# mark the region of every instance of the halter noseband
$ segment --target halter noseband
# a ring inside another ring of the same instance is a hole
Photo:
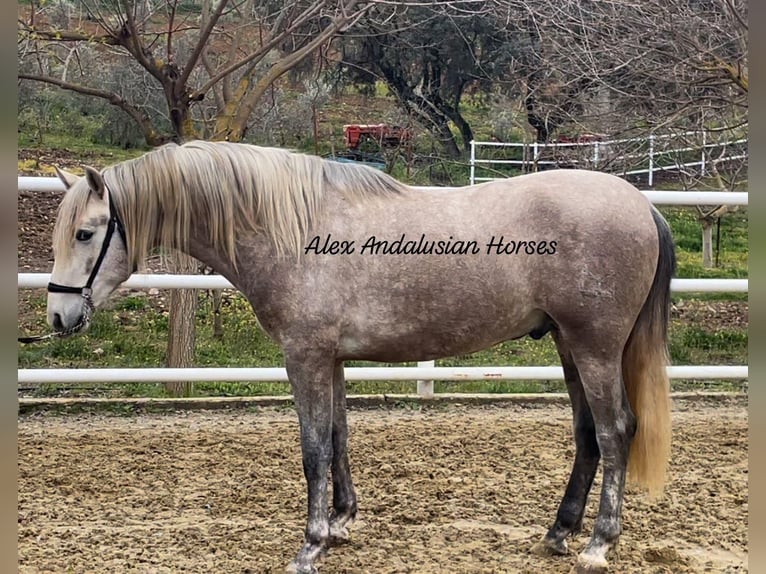
[[[108,249],[115,230],[117,230],[127,250],[126,232],[123,225],[117,214],[112,200],[111,193],[108,192],[108,197],[110,216],[105,237],[98,256],[84,287],[75,287],[62,285],[51,282],[48,283],[47,290],[51,293],[68,293],[79,294],[85,299],[88,304],[92,306],[91,296],[92,294],[92,286],[99,271]]]
[[[90,317],[95,308],[92,298],[92,286],[103,262],[115,230],[119,233],[124,245],[127,249],[126,233],[123,224],[119,218],[113,203],[111,194],[107,187],[110,216],[105,237],[99,254],[84,287],[73,287],[49,282],[47,288],[49,293],[68,293],[81,295],[84,301],[83,314],[77,324],[63,331],[49,333],[45,335],[18,337],[19,343],[30,343],[57,337],[64,337],[78,332],[90,322]]]

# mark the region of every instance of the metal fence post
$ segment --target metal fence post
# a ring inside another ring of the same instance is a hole
[[[476,153],[475,148],[476,144],[474,140],[471,140],[470,145],[470,185],[475,185],[475,165]]]
[[[706,132],[704,129],[702,132],[702,149],[701,166],[701,170],[700,174],[703,178],[706,174],[706,148],[705,150],[706,142]]]
[[[417,380],[417,396],[425,398],[433,398],[434,394],[434,380]],[[435,361],[431,360],[431,361],[417,361],[417,367],[432,368],[435,366]]]
[[[597,141],[595,142],[594,142],[593,163],[593,168],[596,169],[598,165],[599,157],[599,142]]]
[[[529,145],[526,141],[522,143],[521,150],[522,148],[520,168],[521,173],[525,173],[528,171],[529,155]]]
[[[654,134],[651,134],[648,139],[649,139],[649,152],[648,157],[649,161],[648,172],[648,183],[649,187],[653,187],[653,180],[654,158]]]
[[[538,167],[537,163],[538,159],[538,143],[536,140],[533,144],[533,153],[532,157],[533,161],[533,171],[536,172],[538,171]]]

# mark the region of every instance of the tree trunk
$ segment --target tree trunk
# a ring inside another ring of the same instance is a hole
[[[456,125],[460,131],[464,149],[466,150],[470,149],[471,142],[474,138],[474,136],[470,125],[460,113],[456,107],[451,111],[450,118]]]
[[[195,320],[198,302],[198,295],[195,290],[173,289],[170,298],[167,361],[167,368],[188,368],[193,367],[195,354],[196,336]],[[182,274],[193,274],[197,272],[197,262],[192,257],[176,252],[173,273]],[[194,385],[189,381],[174,381],[166,383],[165,387],[170,396],[190,396]]]
[[[525,99],[525,106],[527,114],[527,122],[536,131],[536,143],[547,143],[550,136],[550,127],[548,121],[536,113],[536,101],[533,95],[528,95]]]
[[[438,118],[434,118],[434,126],[436,133],[436,135],[446,155],[451,158],[461,158],[461,152],[456,142],[453,134],[446,119]]]
[[[196,316],[198,305],[198,295],[197,290],[173,289],[170,296],[167,359],[167,368],[190,368],[194,366],[196,342]],[[197,136],[190,113],[188,102],[181,101],[181,98],[175,98],[170,82],[166,87],[166,92],[175,139],[180,143]],[[177,252],[172,255],[172,272],[176,274],[197,274],[199,270],[197,260],[185,254]],[[174,381],[166,383],[165,387],[170,396],[191,396],[193,389],[193,383],[189,381]]]
[[[701,219],[702,229],[702,260],[703,268],[713,268],[713,246],[712,233],[715,220],[709,218]]]

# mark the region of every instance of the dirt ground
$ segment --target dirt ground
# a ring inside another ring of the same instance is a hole
[[[19,419],[19,552],[21,573],[281,573],[301,544],[306,498],[300,460],[297,421],[294,411],[262,408],[254,411],[185,412],[124,417],[97,415],[29,415]],[[473,406],[443,405],[427,409],[355,410],[350,413],[350,455],[361,511],[347,544],[332,548],[319,567],[323,573],[564,573],[570,569],[575,557],[540,558],[527,552],[552,520],[569,471],[573,453],[568,406]],[[745,398],[712,403],[676,403],[674,407],[674,440],[669,486],[662,500],[653,503],[634,491],[626,496],[622,539],[610,571],[629,573],[747,572],[748,475],[747,412]],[[592,530],[597,498],[591,495],[584,530]],[[581,535],[569,545],[576,552],[588,538]]]

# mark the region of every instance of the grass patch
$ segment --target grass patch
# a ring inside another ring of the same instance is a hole
[[[719,329],[713,330],[694,325],[671,324],[670,341],[671,361],[675,364],[717,364],[726,365],[747,364],[748,332],[744,329]]]
[[[36,148],[38,155],[52,156],[54,159],[63,153],[79,155],[85,163],[91,162],[96,167],[101,167],[136,158],[147,152],[151,148],[136,148],[124,149],[120,147],[94,143],[85,138],[80,138],[65,134],[53,133],[46,133],[43,146],[26,134],[20,133],[18,139],[18,148]],[[32,171],[41,171],[46,175],[56,175],[51,165],[40,164],[38,160],[26,158],[17,162],[20,173]],[[67,169],[75,173],[82,174],[83,170],[73,167]]]
[[[111,310],[98,311],[90,332],[80,336],[19,347],[18,368],[49,368],[164,367],[168,325],[166,312],[155,307],[147,297],[131,296],[118,301]],[[202,296],[197,317],[196,365],[200,367],[274,367],[283,365],[283,356],[279,347],[260,329],[247,301],[238,294],[227,295],[223,316],[224,337],[216,340],[212,333],[212,308],[209,300]],[[674,364],[747,364],[748,335],[745,329],[717,329],[675,322],[671,326],[671,359]],[[436,366],[506,366],[559,365],[553,340],[548,336],[537,342],[527,338],[504,342],[477,353],[447,358],[436,362]],[[85,384],[75,386],[41,385],[32,392],[33,396],[168,397],[163,384],[144,383],[140,384]],[[562,392],[566,390],[563,381],[489,381],[458,382],[436,381],[435,392],[497,393]],[[201,382],[194,385],[193,396],[249,396],[290,394],[289,384],[252,382]],[[415,383],[408,381],[349,381],[348,394],[403,394],[415,392]],[[740,382],[704,382],[703,388],[725,390],[743,388]],[[701,385],[680,382],[673,385],[678,390],[699,389]],[[35,309],[44,310],[46,300],[41,295],[33,300]],[[349,361],[346,366],[386,365],[359,361]]]
[[[748,278],[748,214],[746,208],[727,214],[721,219],[720,234],[719,267],[705,269],[702,265],[702,230],[695,210],[691,208],[673,207],[660,210],[668,221],[675,241],[678,264],[677,276],[685,278]]]

